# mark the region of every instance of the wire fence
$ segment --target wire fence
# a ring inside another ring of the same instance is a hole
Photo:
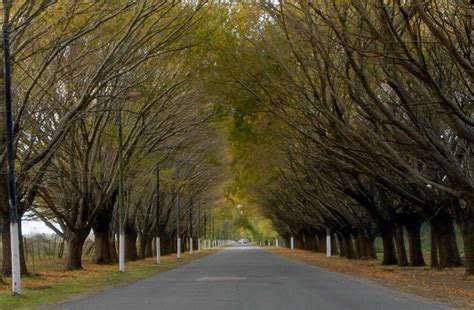
[[[26,262],[29,267],[35,268],[35,262],[42,260],[56,260],[65,258],[66,249],[67,245],[64,239],[56,235],[52,235],[36,234],[38,235],[26,236],[23,237],[23,249]],[[87,239],[85,242],[82,255],[85,257],[89,257],[93,255],[94,244],[94,240]],[[0,239],[0,253],[2,253],[3,249],[3,244]],[[2,255],[0,254],[0,265],[2,262]]]

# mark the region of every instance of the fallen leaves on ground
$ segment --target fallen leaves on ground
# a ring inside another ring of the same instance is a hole
[[[468,309],[474,309],[474,278],[466,276],[464,268],[451,268],[443,270],[433,269],[429,267],[414,267],[382,266],[380,260],[350,260],[335,256],[326,258],[325,254],[302,250],[292,250],[284,248],[266,248],[274,253],[285,256],[332,271],[344,273],[376,281],[384,286],[400,290],[405,292],[422,296],[440,301],[447,302],[458,307]]]

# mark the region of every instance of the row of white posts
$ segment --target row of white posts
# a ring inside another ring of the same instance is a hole
[[[228,245],[233,241],[229,240],[224,240],[202,239],[198,238],[197,243],[199,252],[201,249],[208,250],[206,249],[219,248]],[[331,248],[331,235],[329,230],[327,230],[326,239],[326,256],[330,257],[332,255]],[[160,238],[156,238],[156,260],[157,264],[161,264],[161,249]],[[181,238],[177,238],[177,258],[181,258]],[[193,255],[193,238],[189,238],[189,253]],[[294,237],[290,237],[290,249],[292,250],[295,248]],[[273,242],[269,241],[264,242],[259,242],[261,246],[262,244],[271,246]],[[280,246],[279,239],[275,239],[274,244],[277,248]]]
[[[198,238],[197,243],[198,248],[196,249],[199,251],[202,249],[206,250],[208,249],[219,248],[228,245],[233,241],[229,240],[224,240],[202,239]],[[161,264],[161,251],[160,238],[156,238],[156,260],[157,264]],[[176,243],[177,241],[177,258],[181,258],[181,238],[177,238]],[[193,238],[189,238],[189,253],[193,255]]]
[[[331,257],[332,256],[331,241],[331,234],[329,228],[326,232],[326,255],[327,257]],[[294,237],[291,237],[290,240],[290,249],[294,251],[295,245]],[[260,241],[259,244],[262,245],[266,245],[270,246],[273,245],[271,241]],[[275,239],[274,243],[275,247],[279,248],[279,239]]]

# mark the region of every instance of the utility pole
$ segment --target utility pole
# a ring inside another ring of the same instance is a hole
[[[198,201],[198,227],[197,231],[198,245],[198,251],[202,250],[201,249],[201,216],[201,204],[199,199]]]
[[[215,224],[213,216],[212,218],[212,237],[214,245],[215,246],[216,246],[216,242],[218,242],[214,240],[216,239],[215,237]]]
[[[204,234],[203,232],[204,240],[204,245],[205,249],[207,249],[209,248],[209,244],[207,244],[208,240],[208,231],[207,224],[208,226],[207,219],[208,215],[206,211],[205,213],[204,218]]]
[[[118,195],[119,211],[119,272],[125,272],[125,243],[124,226],[125,222],[124,205],[124,172],[123,149],[123,134],[122,113],[122,109],[123,105],[127,99],[138,98],[144,95],[140,92],[129,92],[122,97],[121,101],[121,105],[119,108],[117,123],[118,128],[119,144],[118,148],[119,156],[119,169],[118,173],[119,181],[119,191]],[[127,199],[129,199],[129,195],[127,195]]]
[[[156,260],[157,264],[160,264],[161,260],[161,253],[160,234],[160,182],[159,178],[160,174],[160,170],[159,165],[157,165],[156,174]]]
[[[119,144],[119,170],[118,174],[119,178],[119,191],[118,195],[119,211],[119,272],[125,272],[125,247],[124,224],[124,210],[123,177],[123,172],[124,168],[123,159],[123,137],[122,114],[122,108],[121,106],[118,115],[117,124],[118,128]]]
[[[10,208],[10,228],[11,250],[12,272],[12,292],[17,295],[21,294],[20,246],[19,243],[19,230],[20,220],[18,212],[14,160],[15,159],[14,140],[13,116],[12,107],[12,79],[11,66],[10,43],[9,37],[10,35],[9,16],[11,4],[11,0],[3,0],[3,40],[4,62],[4,85],[5,107],[7,154],[7,158],[8,170],[7,175],[8,189]]]
[[[176,221],[177,229],[176,227],[177,235],[177,258],[181,258],[181,247],[180,228],[180,218],[179,220],[180,215],[180,211],[179,207],[180,201],[180,194],[179,185],[177,189],[176,200]]]
[[[193,200],[191,197],[190,204],[189,216],[190,224],[190,237],[189,242],[190,254],[194,253],[193,252]]]
[[[326,256],[329,257],[332,255],[331,244],[331,233],[329,227],[326,231]]]

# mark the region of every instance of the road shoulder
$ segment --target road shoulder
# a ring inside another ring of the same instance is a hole
[[[336,256],[328,258],[325,254],[302,250],[292,250],[284,248],[274,248],[266,247],[265,250],[291,259],[309,264],[327,270],[341,273],[376,282],[384,287],[446,303],[457,307],[469,309],[474,309],[474,279],[464,276],[464,268],[453,268],[445,270],[437,270],[427,267],[414,267],[382,266],[378,260],[350,260]]]

